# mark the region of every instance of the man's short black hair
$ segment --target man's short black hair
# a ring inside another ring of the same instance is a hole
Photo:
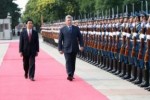
[[[27,19],[26,24],[30,21],[33,23],[33,20],[31,19]]]

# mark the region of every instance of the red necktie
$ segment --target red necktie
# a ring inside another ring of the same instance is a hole
[[[31,41],[32,34],[30,30],[29,31],[29,41]]]

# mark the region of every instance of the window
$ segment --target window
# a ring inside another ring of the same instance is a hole
[[[3,24],[0,24],[0,32],[3,32]]]
[[[6,30],[10,29],[8,28],[8,24],[4,24],[5,26],[5,30]]]

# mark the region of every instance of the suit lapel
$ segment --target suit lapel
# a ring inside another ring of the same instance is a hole
[[[29,38],[28,33],[26,28],[25,33],[25,37],[27,40],[28,42],[29,40]]]
[[[34,32],[32,28],[32,30],[31,41],[32,41],[34,36]]]
[[[71,33],[75,32],[74,31],[74,26],[72,24],[72,28]]]

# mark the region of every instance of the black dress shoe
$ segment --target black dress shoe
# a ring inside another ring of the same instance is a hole
[[[73,79],[73,77],[69,76],[68,75],[67,80],[72,81]]]
[[[35,81],[34,78],[30,78],[31,81]]]
[[[28,78],[28,74],[26,74],[24,76],[26,80]]]

